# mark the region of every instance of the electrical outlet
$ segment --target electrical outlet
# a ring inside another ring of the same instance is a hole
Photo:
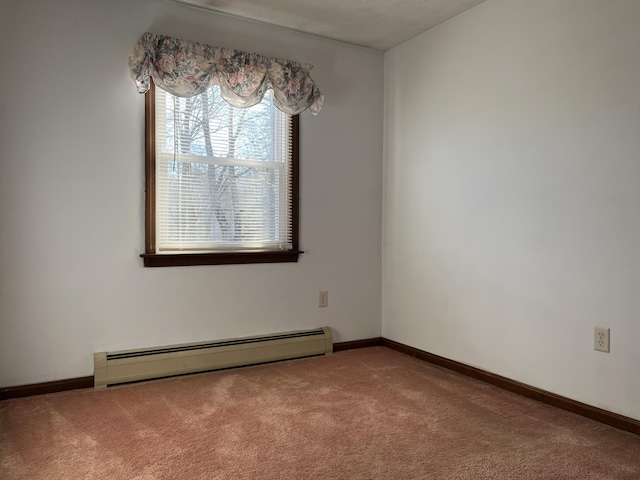
[[[321,307],[327,307],[328,305],[328,291],[320,291],[319,294],[319,299],[318,306]]]
[[[610,353],[610,329],[603,327],[595,327],[594,332],[594,350]]]

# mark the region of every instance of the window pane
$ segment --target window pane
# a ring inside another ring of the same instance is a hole
[[[268,91],[261,103],[248,109],[238,109],[230,105],[221,98],[219,87],[214,86],[201,95],[191,98],[175,97],[164,91],[158,90],[159,104],[163,106],[166,118],[163,149],[165,153],[189,154],[201,156],[268,161],[283,161],[279,157],[276,142],[278,121],[282,122],[286,115],[276,109],[272,102],[272,91]]]
[[[291,249],[291,173],[290,118],[273,106],[270,93],[260,104],[248,109],[236,109],[222,100],[217,85],[199,96],[188,99],[177,98],[157,88],[157,103],[156,216],[158,252],[173,252],[181,250],[205,250]]]

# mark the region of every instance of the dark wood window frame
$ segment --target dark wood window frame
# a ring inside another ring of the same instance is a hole
[[[299,115],[292,116],[292,220],[292,250],[274,250],[243,252],[166,253],[156,254],[156,138],[155,123],[156,119],[155,102],[155,87],[152,82],[150,90],[145,94],[145,253],[140,255],[143,259],[145,267],[185,266],[292,262],[297,262],[300,253],[298,245],[299,197]]]

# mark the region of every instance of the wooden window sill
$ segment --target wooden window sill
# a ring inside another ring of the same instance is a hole
[[[299,255],[304,252],[297,250],[289,251],[236,252],[220,253],[193,253],[163,254],[147,253],[139,255],[143,258],[145,267],[192,266],[199,265],[217,265],[240,264],[265,263],[297,262]]]

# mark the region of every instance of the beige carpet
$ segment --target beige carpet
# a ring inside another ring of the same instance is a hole
[[[640,479],[640,437],[583,418],[467,378],[382,347],[341,352],[332,356],[170,379],[99,391],[83,390],[0,402],[0,478],[7,480],[104,479],[190,479],[574,479]]]

